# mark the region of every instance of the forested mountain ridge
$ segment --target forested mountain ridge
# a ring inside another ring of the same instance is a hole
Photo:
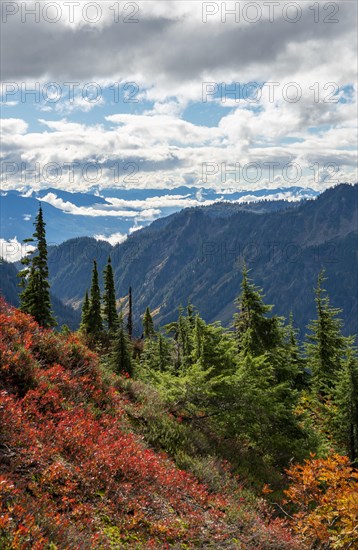
[[[251,200],[271,199],[272,208],[279,208],[284,201],[278,199],[285,198],[295,202],[316,196],[318,191],[297,187],[254,190],[250,194],[246,191],[228,192],[223,194],[214,190],[194,187],[181,187],[173,189],[99,189],[95,187],[85,192],[70,192],[52,188],[37,190],[30,189],[2,191],[0,195],[0,205],[2,220],[2,238],[6,240],[15,238],[19,241],[27,237],[38,208],[38,201],[42,202],[47,224],[47,243],[58,244],[72,238],[101,235],[108,237],[115,233],[120,233],[124,235],[137,225],[146,226],[154,219],[169,215],[180,210],[185,203],[196,204],[227,199],[227,201],[244,200],[246,196]],[[147,215],[141,216],[142,211],[151,209],[151,200],[155,198],[155,208]],[[120,200],[120,207],[115,205]]]
[[[155,322],[160,324],[174,320],[179,303],[186,305],[189,299],[200,311],[206,321],[220,320],[229,325],[234,309],[234,301],[239,291],[241,263],[244,257],[257,284],[263,287],[267,302],[274,303],[278,311],[287,317],[292,309],[297,326],[303,332],[314,311],[313,290],[319,269],[325,267],[328,280],[327,289],[335,306],[344,308],[345,333],[357,333],[357,264],[356,255],[357,233],[357,186],[342,184],[326,191],[316,199],[272,212],[235,211],[235,205],[220,204],[207,207],[190,208],[154,222],[148,227],[134,233],[124,243],[111,247],[110,243],[86,239],[74,239],[49,249],[50,282],[53,292],[65,302],[79,306],[90,283],[88,275],[95,257],[100,270],[104,268],[108,255],[112,258],[117,295],[125,297],[129,286],[133,287],[134,316],[137,333],[141,330],[139,319],[147,306],[156,313]]]

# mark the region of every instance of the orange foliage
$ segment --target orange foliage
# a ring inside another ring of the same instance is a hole
[[[287,472],[292,482],[286,494],[289,499],[298,506],[299,511],[293,517],[292,526],[295,531],[300,534],[305,542],[321,548],[353,548],[358,539],[358,473],[351,466],[347,457],[335,454],[326,459],[318,459],[313,456],[302,465],[296,465],[290,468]]]

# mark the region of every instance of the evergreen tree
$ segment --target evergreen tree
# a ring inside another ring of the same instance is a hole
[[[199,361],[204,358],[204,323],[201,318],[197,315],[194,322],[193,345],[193,349],[192,354],[194,361]]]
[[[47,257],[47,247],[45,225],[41,203],[35,221],[35,231],[32,239],[27,239],[23,242],[36,242],[36,251],[22,260],[22,264],[26,267],[18,274],[21,279],[20,285],[23,289],[20,298],[20,309],[24,312],[32,315],[39,325],[45,328],[54,327],[56,323],[51,310],[50,294],[49,290],[50,286],[48,280],[49,275]]]
[[[148,371],[163,372],[172,370],[172,346],[168,339],[164,337],[160,332],[157,335],[146,340],[145,342],[143,354],[141,358],[141,364],[145,366]]]
[[[343,452],[347,452],[353,464],[358,458],[358,360],[355,348],[351,345],[347,351],[347,355],[343,363],[341,372],[334,389],[333,394],[333,413],[332,430],[336,440],[341,447]]]
[[[178,373],[181,363],[181,353],[179,339],[179,323],[178,321],[174,321],[165,326],[164,328],[167,334],[172,334],[174,348],[175,350],[174,370]]]
[[[179,358],[180,366],[184,369],[188,368],[192,361],[191,355],[193,342],[191,337],[193,332],[194,327],[192,326],[190,317],[183,315],[183,310],[180,306],[179,311],[179,316],[177,324],[178,330],[178,346]]]
[[[282,360],[287,366],[287,371],[295,389],[302,390],[308,387],[310,376],[305,367],[305,361],[301,354],[297,337],[297,329],[294,328],[292,311],[289,317],[289,322],[285,329],[285,343],[283,349],[283,355]]]
[[[318,277],[317,287],[315,292],[316,298],[317,319],[312,322],[309,326],[311,333],[308,337],[310,342],[306,347],[309,368],[312,370],[313,378],[313,382],[316,392],[322,396],[330,395],[342,367],[342,361],[347,348],[348,340],[341,334],[342,326],[342,321],[336,317],[341,311],[340,309],[331,307],[329,298],[326,294],[326,290],[322,286],[325,280],[324,271],[321,271]]]
[[[297,331],[294,327],[293,320],[293,315],[291,311],[289,318],[289,322],[287,328],[287,345],[289,350],[291,361],[296,364],[299,364],[301,361],[298,345],[297,335]]]
[[[194,328],[195,320],[194,311],[194,307],[189,300],[187,307],[187,316],[189,323],[192,328]]]
[[[118,316],[116,308],[115,288],[114,281],[113,271],[110,257],[109,256],[107,265],[104,271],[104,288],[103,301],[104,305],[103,312],[107,328],[110,333],[114,332],[118,326]]]
[[[282,344],[282,332],[280,324],[281,322],[278,317],[267,317],[266,315],[272,310],[273,306],[264,303],[262,292],[253,283],[248,277],[248,271],[245,264],[243,270],[243,277],[241,287],[241,293],[237,301],[239,313],[235,315],[235,326],[239,352],[243,351],[252,355],[257,356],[270,351]]]
[[[170,348],[170,347],[167,341],[160,332],[158,338],[158,367],[161,372],[162,372],[167,369],[170,364],[171,357]]]
[[[273,306],[264,304],[262,292],[249,278],[246,266],[244,266],[241,293],[238,300],[239,312],[235,317],[236,336],[238,344],[238,371],[233,383],[238,382],[237,387],[238,410],[237,425],[241,424],[245,435],[249,435],[253,442],[281,463],[285,462],[292,451],[299,452],[299,447],[295,447],[295,438],[299,439],[303,445],[305,437],[294,411],[298,403],[299,393],[304,377],[303,365],[300,357],[295,333],[291,319],[289,326],[284,328],[282,319],[276,316],[268,317]],[[251,401],[253,416],[243,409],[248,407]]]
[[[130,348],[131,344],[129,338],[129,337],[124,328],[123,317],[120,313],[117,330],[113,341],[112,350],[109,363],[115,372],[119,374],[124,373],[128,374],[129,376],[133,376],[133,367]]]
[[[82,312],[80,328],[83,331],[87,333],[88,332],[89,324],[90,307],[90,303],[88,295],[88,291],[86,290],[85,296],[82,308]]]
[[[101,314],[101,299],[99,283],[98,276],[97,263],[94,259],[93,265],[92,278],[92,283],[90,293],[90,303],[88,319],[88,333],[97,339],[101,334],[103,330],[103,324]]]
[[[148,339],[150,339],[154,334],[155,333],[153,320],[148,306],[145,311],[145,313],[143,317],[143,323],[144,337]]]
[[[275,369],[266,355],[254,357],[249,353],[241,353],[239,363],[236,374],[228,379],[229,392],[231,391],[232,404],[225,418],[223,419],[229,433],[240,436],[249,441],[255,449],[280,466],[287,465],[292,456],[299,460],[307,452],[306,445],[306,435],[295,412],[295,408],[297,404],[298,393],[290,387],[288,382],[277,382]]]
[[[206,369],[211,369],[211,376],[217,376],[226,375],[235,371],[237,364],[235,358],[235,341],[231,334],[226,333],[219,323],[206,324],[204,320],[197,314],[194,321],[194,328],[190,336],[191,342],[191,364],[199,363]]]
[[[129,287],[128,300],[128,309],[127,326],[127,330],[129,338],[131,339],[133,334],[133,319],[132,300],[132,289],[133,288]]]

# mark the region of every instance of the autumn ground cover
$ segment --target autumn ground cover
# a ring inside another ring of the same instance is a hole
[[[180,431],[180,419],[166,418],[165,410],[155,411],[153,390],[104,369],[97,354],[87,348],[79,334],[61,333],[41,329],[31,317],[0,302],[0,506],[0,547],[6,549],[153,548],[252,548],[285,550],[299,548],[353,548],[357,526],[357,476],[346,458],[336,455],[325,460],[314,457],[300,465],[293,465],[288,473],[291,482],[281,507],[290,511],[291,520],[273,516],[272,508],[265,500],[250,493],[226,463],[213,459],[205,463],[206,473],[202,476],[203,464],[197,456],[185,471],[168,443],[165,453],[158,447],[153,426],[161,414],[161,429],[168,432],[168,441],[176,439],[169,433],[177,424]],[[139,396],[147,391],[151,405],[146,412]],[[150,427],[145,430],[137,420],[142,416]]]
[[[99,358],[82,343],[79,335],[55,333],[41,328],[27,315],[1,302],[0,324],[1,330],[0,345],[1,357],[0,432],[1,473],[0,484],[1,511],[0,516],[0,548],[151,548],[295,548],[297,543],[279,519],[270,519],[269,514],[244,501],[239,484],[229,494],[214,492],[197,480],[193,475],[178,468],[166,453],[152,450],[141,436],[132,432],[128,418],[129,399],[115,387],[116,375],[103,376],[99,368]]]

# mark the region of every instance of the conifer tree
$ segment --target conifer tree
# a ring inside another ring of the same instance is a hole
[[[177,371],[179,370],[181,363],[181,348],[179,340],[179,323],[178,321],[174,321],[165,326],[164,328],[168,335],[169,334],[173,334],[173,337],[172,335],[175,351],[175,355],[174,370]]]
[[[305,454],[305,433],[295,413],[295,408],[297,404],[297,392],[290,388],[288,382],[277,383],[275,369],[266,354],[254,357],[249,353],[241,353],[238,370],[231,380],[230,387],[237,402],[233,402],[227,417],[227,427],[233,426],[235,432],[243,435],[261,452],[274,459],[276,464],[287,464],[292,457],[298,458]]]
[[[239,312],[235,317],[236,336],[238,344],[238,383],[239,399],[247,407],[252,400],[253,418],[248,411],[243,410],[238,417],[244,431],[259,442],[259,446],[280,461],[284,462],[295,446],[295,438],[300,439],[302,444],[304,437],[294,412],[295,407],[298,402],[300,382],[299,378],[303,373],[295,334],[292,324],[285,328],[282,319],[276,316],[268,317],[273,307],[264,303],[262,293],[249,278],[246,266],[244,266],[241,293],[238,299]],[[254,433],[257,428],[261,435]],[[253,404],[256,396],[257,403]],[[243,424],[248,421],[247,427]]]
[[[255,286],[248,276],[248,271],[245,264],[243,270],[243,277],[241,287],[241,293],[237,301],[239,313],[235,315],[235,326],[239,352],[243,351],[254,356],[260,355],[273,349],[282,343],[282,330],[280,330],[280,319],[277,317],[267,317],[266,315],[272,310],[273,306],[264,303],[261,290]]]
[[[191,328],[194,328],[195,323],[194,308],[194,307],[189,300],[187,307],[187,317]]]
[[[132,289],[133,288],[129,287],[128,300],[128,309],[127,326],[127,330],[129,338],[131,339],[133,334],[133,320],[132,301]]]
[[[114,281],[113,271],[110,257],[109,256],[107,265],[104,271],[104,288],[103,301],[104,305],[103,312],[107,328],[110,333],[114,332],[118,326],[118,316],[116,308],[115,288]]]
[[[141,362],[148,370],[163,372],[172,370],[172,347],[169,341],[160,332],[155,336],[146,340],[144,347],[144,351],[141,358]]]
[[[101,313],[101,299],[99,283],[98,276],[97,263],[94,259],[93,265],[92,278],[92,283],[90,293],[90,303],[88,321],[88,333],[96,338],[98,338],[102,332],[103,329],[103,325]]]
[[[144,336],[145,338],[150,339],[154,334],[155,333],[153,320],[150,312],[149,307],[147,307],[144,314],[143,319],[143,324]]]
[[[287,365],[287,371],[293,383],[293,387],[299,390],[302,390],[308,386],[310,377],[308,373],[305,369],[305,361],[301,354],[298,342],[297,335],[298,331],[294,328],[292,311],[289,317],[289,322],[285,329],[285,344],[283,348],[283,355],[282,359]]]
[[[206,324],[204,320],[197,314],[194,320],[194,328],[190,336],[191,344],[191,363],[196,363],[201,364],[204,369],[211,369],[211,376],[220,376],[236,370],[235,351],[235,341],[231,334],[225,332],[219,323]]]
[[[123,318],[122,314],[119,315],[118,325],[114,340],[113,339],[112,352],[110,358],[110,365],[117,374],[125,373],[132,377],[133,373],[133,367],[130,348],[131,345],[128,334],[126,332],[124,327]]]
[[[26,267],[18,274],[21,279],[20,285],[23,289],[20,298],[20,309],[24,312],[32,315],[39,325],[45,328],[54,327],[56,323],[51,310],[50,294],[49,290],[50,286],[48,280],[49,275],[47,257],[47,247],[45,225],[41,203],[35,221],[35,231],[32,239],[27,239],[23,242],[36,242],[36,251],[22,260],[22,264]]]
[[[195,318],[195,325],[193,337],[193,351],[192,353],[194,361],[199,361],[203,359],[204,351],[204,323],[198,315]]]
[[[289,317],[289,322],[287,326],[287,342],[292,362],[296,363],[300,362],[300,357],[298,345],[297,335],[297,331],[294,327],[292,310]]]
[[[88,293],[88,290],[86,290],[85,296],[82,308],[82,312],[80,328],[83,331],[87,333],[88,331],[89,324],[90,304]]]
[[[159,370],[163,372],[163,371],[167,369],[170,364],[171,355],[170,354],[170,349],[168,343],[161,333],[159,333],[158,338],[158,364]]]
[[[340,373],[342,365],[342,360],[346,351],[348,342],[347,338],[342,335],[342,321],[336,317],[341,313],[340,309],[331,307],[329,299],[323,286],[325,280],[324,271],[321,271],[318,277],[315,302],[316,300],[317,318],[308,326],[312,333],[308,336],[310,343],[306,346],[308,361],[308,366],[312,370],[314,386],[319,395],[323,396],[331,394],[336,381]]]
[[[179,355],[180,365],[185,369],[189,366],[191,362],[192,344],[192,338],[191,338],[194,327],[191,323],[191,319],[184,315],[182,307],[179,307],[179,315],[177,324],[178,328],[178,337]]]
[[[348,453],[353,464],[358,458],[358,360],[356,350],[353,346],[353,341],[351,344],[347,351],[347,355],[342,365],[342,369],[333,392],[333,415],[332,430],[336,440],[342,447],[344,452]]]

